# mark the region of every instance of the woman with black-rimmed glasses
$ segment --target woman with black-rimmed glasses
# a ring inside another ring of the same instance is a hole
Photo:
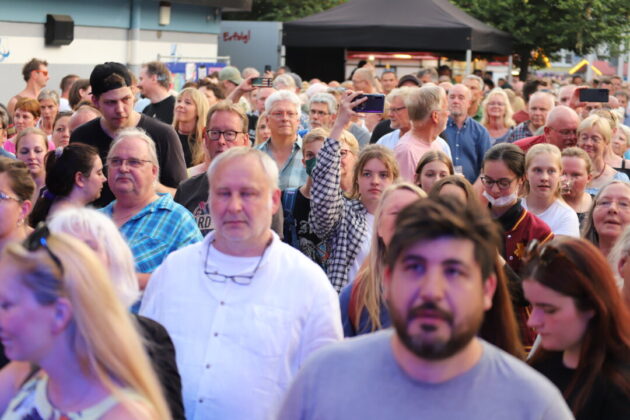
[[[529,261],[525,268],[523,286],[525,295],[532,305],[532,311],[528,323],[541,336],[541,346],[529,361],[532,366],[550,379],[563,393],[577,420],[595,419],[602,420],[630,419],[630,312],[623,302],[608,263],[601,253],[586,240],[571,238],[555,239],[546,245],[529,247]]]
[[[504,244],[500,251],[503,258],[511,270],[510,276],[512,280],[520,271],[527,246],[534,239],[544,243],[553,237],[553,233],[547,224],[522,206],[519,193],[525,179],[525,154],[518,146],[508,143],[501,143],[494,146],[486,152],[482,167],[482,174],[480,178],[484,187],[483,196],[487,199],[491,215],[502,225]],[[511,291],[514,305],[517,310],[517,315],[521,328],[523,343],[526,347],[532,345],[535,337],[532,331],[525,325],[527,313],[527,303],[522,296],[522,291],[516,281],[511,282]]]

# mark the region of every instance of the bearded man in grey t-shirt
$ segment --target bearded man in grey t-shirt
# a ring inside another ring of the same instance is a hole
[[[384,295],[395,328],[334,344],[320,350],[300,372],[289,390],[279,415],[279,419],[449,419],[513,419],[560,420],[573,418],[561,394],[548,380],[521,361],[477,337],[486,311],[491,308],[497,280],[494,268],[500,237],[497,227],[486,212],[467,209],[456,199],[440,197],[436,199],[422,199],[406,207],[397,217],[395,232],[386,256]]]

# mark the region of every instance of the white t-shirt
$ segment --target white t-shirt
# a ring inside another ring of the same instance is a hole
[[[533,213],[547,224],[555,235],[563,235],[580,238],[579,221],[576,212],[567,204],[562,199],[557,199],[556,201],[540,214]],[[521,201],[524,208],[528,209],[526,200],[524,197]]]
[[[348,275],[348,283],[354,281],[358,273],[363,262],[368,255],[371,247],[373,230],[374,220],[374,215],[367,213],[366,216],[367,234],[365,240],[361,244],[359,251],[349,270]]]

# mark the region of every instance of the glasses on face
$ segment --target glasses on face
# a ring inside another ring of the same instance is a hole
[[[609,209],[614,205],[620,210],[626,211],[630,210],[630,201],[622,199],[621,200],[617,200],[606,198],[602,198],[595,202],[595,208]]]
[[[559,130],[552,127],[551,128],[551,129],[559,133],[560,135],[565,136],[574,136],[577,134],[577,130],[573,129],[567,129]]]
[[[231,143],[235,142],[237,138],[238,134],[243,132],[232,130],[227,130],[223,131],[219,130],[207,130],[206,132],[210,140],[214,141],[218,141],[222,135],[226,142]]]
[[[340,154],[342,158],[346,157],[349,154],[354,153],[351,150],[347,149],[340,149]]]
[[[499,189],[504,190],[509,188],[512,183],[516,178],[511,179],[505,178],[501,178],[497,180],[495,180],[487,176],[482,176],[481,179],[483,185],[489,188],[493,188],[491,187],[496,184],[499,188]]]
[[[4,201],[13,200],[19,202],[21,201],[16,197],[11,196],[2,192],[0,192],[0,201]]]
[[[285,116],[289,119],[293,119],[297,117],[298,114],[296,112],[288,111],[275,111],[270,113],[270,114],[274,119],[278,119],[279,120],[285,117]]]
[[[404,106],[402,107],[395,107],[397,108],[391,107],[389,108],[390,112],[395,113],[401,112],[402,111],[406,109],[406,107]]]
[[[312,109],[309,111],[310,115],[324,116],[329,115],[329,113],[324,111]]]
[[[45,249],[51,258],[58,267],[63,274],[63,266],[60,259],[51,251],[48,245],[47,240],[50,235],[50,231],[44,222],[40,222],[32,233],[26,238],[22,244],[24,248],[30,252],[34,252],[40,249]]]
[[[263,260],[267,250],[271,244],[273,239],[270,239],[267,243],[263,252],[257,264],[251,273],[247,274],[231,275],[222,274],[216,270],[210,271],[207,266],[209,254],[213,241],[208,245],[206,255],[206,265],[204,269],[205,275],[210,278],[213,282],[224,283],[228,281],[232,281],[236,284],[245,286],[251,284]]]
[[[120,168],[123,164],[127,163],[128,166],[132,168],[137,169],[141,168],[145,163],[151,163],[151,160],[146,160],[134,158],[123,159],[118,157],[114,157],[107,159],[107,166],[110,168]]]

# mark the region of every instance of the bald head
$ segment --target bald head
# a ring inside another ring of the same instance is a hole
[[[98,110],[90,106],[81,106],[78,110],[74,112],[69,121],[69,128],[70,134],[78,127],[94,119],[101,117],[102,115]]]
[[[577,129],[580,122],[580,119],[577,113],[571,108],[563,105],[559,105],[552,110],[549,114],[547,120],[544,130],[545,137],[548,143],[553,144],[562,150],[567,147],[571,147],[577,145]]]
[[[576,85],[566,85],[568,86],[564,86],[559,90],[558,95],[558,101],[560,105],[564,105],[568,106],[573,93],[577,87]]]

